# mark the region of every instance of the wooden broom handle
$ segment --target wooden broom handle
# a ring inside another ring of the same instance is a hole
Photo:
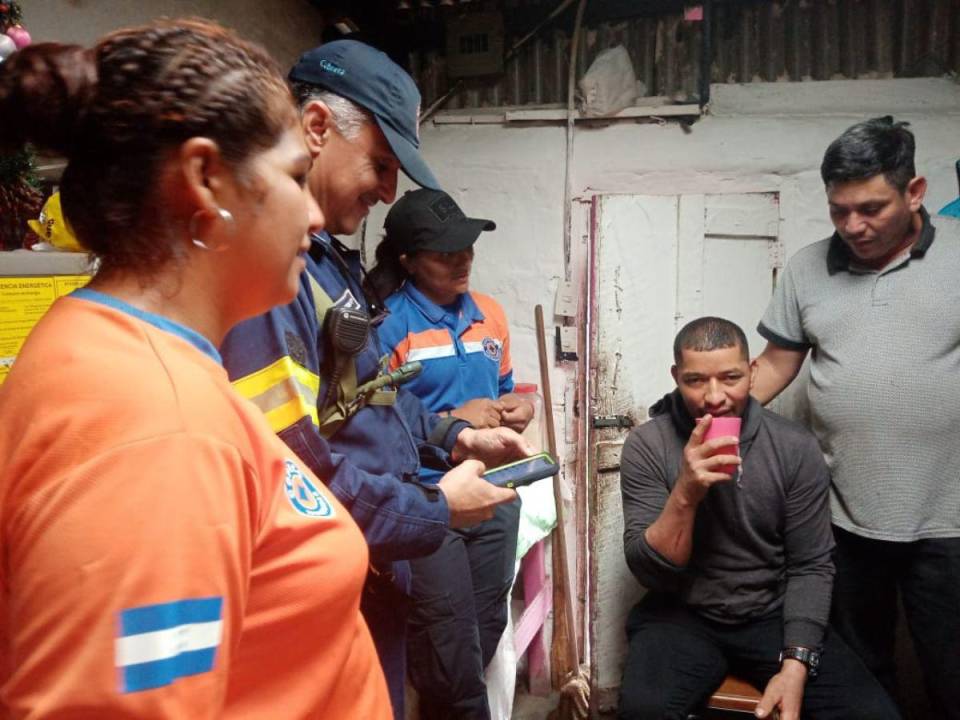
[[[564,633],[555,633],[554,638],[564,644],[562,656],[567,666],[565,670],[569,672],[576,671],[579,666],[579,658],[575,619],[573,613],[572,597],[567,596],[570,590],[567,559],[568,553],[565,530],[563,504],[560,476],[559,473],[553,477],[553,483],[557,523],[554,535],[554,553],[556,560],[554,564],[554,606],[561,611]],[[535,310],[535,318],[541,379],[544,399],[544,417],[547,429],[548,447],[552,457],[559,463],[557,450],[546,344],[545,325],[542,305],[536,305]]]

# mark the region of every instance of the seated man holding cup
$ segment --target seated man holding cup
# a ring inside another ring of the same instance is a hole
[[[650,421],[633,430],[624,445],[621,460],[625,555],[629,568],[649,591],[630,613],[627,625],[629,648],[622,682],[619,719],[688,718],[732,672],[764,691],[755,715],[764,718],[779,710],[782,720],[833,718],[881,720],[900,717],[893,703],[856,655],[827,626],[834,573],[828,495],[829,475],[816,440],[807,429],[764,408],[750,396],[753,377],[746,337],[736,323],[708,316],[687,324],[675,338],[673,375],[677,388],[650,408]]]

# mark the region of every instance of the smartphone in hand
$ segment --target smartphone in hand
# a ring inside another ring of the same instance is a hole
[[[547,451],[504,465],[491,469],[484,473],[484,478],[496,486],[508,488],[514,488],[530,484],[538,480],[555,475],[559,470],[559,466]]]

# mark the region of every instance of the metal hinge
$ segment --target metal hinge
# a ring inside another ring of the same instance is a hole
[[[634,427],[634,422],[631,417],[623,415],[604,415],[602,416],[593,416],[592,425],[594,429],[618,428],[626,429]]]
[[[561,336],[561,326],[555,326],[555,354],[557,362],[566,361],[578,361],[578,356],[576,352],[564,351]]]

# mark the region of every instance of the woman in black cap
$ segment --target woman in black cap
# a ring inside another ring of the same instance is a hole
[[[377,264],[369,282],[384,297],[390,313],[379,330],[392,370],[407,362],[421,361],[423,372],[405,385],[432,411],[462,417],[478,427],[508,426],[521,432],[533,416],[532,405],[514,393],[508,326],[503,310],[493,298],[470,290],[470,274],[474,253],[473,246],[481,232],[496,229],[492,221],[467,217],[446,192],[422,188],[405,194],[389,211],[385,223],[385,238],[376,251]],[[514,571],[519,503],[501,506],[492,519],[470,529],[449,531],[441,548],[431,555],[411,562],[413,606],[409,621],[408,664],[411,681],[420,693],[421,718],[488,718],[489,714],[483,672],[494,653],[507,620],[506,602]],[[425,469],[420,476],[422,480],[438,479],[441,473]]]

